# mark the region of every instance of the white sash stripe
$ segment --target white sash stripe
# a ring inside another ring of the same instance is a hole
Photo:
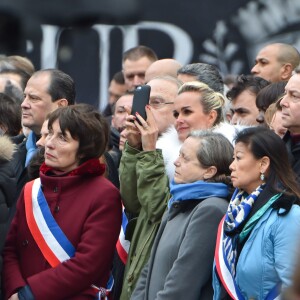
[[[231,274],[227,268],[225,263],[223,259],[221,259],[223,256],[222,250],[223,252],[222,245],[223,241],[222,240],[219,244],[219,250],[218,248],[219,256],[219,260],[221,271],[223,277],[226,282],[227,287],[228,287],[235,299],[239,299],[236,293],[235,288],[235,287]],[[223,224],[222,226],[222,232],[221,230],[222,234],[224,231]],[[223,223],[224,225],[224,222]]]
[[[126,240],[125,237],[124,231],[122,225],[121,228],[119,238],[120,243],[125,251],[128,253],[129,252],[130,242],[131,241]]]
[[[61,263],[62,262],[67,260],[71,258],[70,257],[61,246],[53,235],[51,231],[49,229],[41,211],[40,207],[38,203],[37,197],[40,186],[40,179],[36,180],[35,180],[33,185],[32,192],[32,196],[33,214],[38,227],[48,246],[52,251]]]

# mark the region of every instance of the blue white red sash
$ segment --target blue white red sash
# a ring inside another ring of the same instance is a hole
[[[225,216],[224,216],[219,224],[217,238],[215,253],[215,259],[216,269],[219,276],[219,278],[223,286],[232,299],[244,300],[244,298],[239,290],[239,289],[231,273],[231,267],[230,267],[227,259],[226,256],[227,245],[223,243],[224,225]]]
[[[235,300],[245,300],[245,299],[240,290],[234,278],[234,272],[228,262],[227,255],[231,252],[229,247],[232,247],[232,243],[226,243],[226,236],[224,239],[224,225],[225,215],[219,224],[217,238],[215,253],[215,260],[216,270],[222,285],[225,289],[231,298]],[[281,284],[278,284],[269,292],[265,300],[270,300],[279,299],[280,290]]]
[[[41,189],[40,179],[37,179],[26,184],[24,193],[26,218],[31,233],[44,256],[51,266],[54,267],[74,256],[75,252],[75,249],[56,222],[52,215]]]
[[[41,188],[41,183],[39,178],[25,184],[24,193],[25,211],[27,223],[30,231],[34,239],[46,260],[47,260],[52,267],[55,267],[61,263],[73,257],[76,250],[59,226],[53,217],[47,202]],[[92,285],[93,288],[97,294],[96,299],[107,299],[106,297],[111,290],[113,283],[113,278],[111,277],[108,283],[108,289],[103,288]]]
[[[122,204],[122,224],[119,236],[119,238],[116,245],[117,252],[120,258],[125,265],[127,260],[130,245],[130,241],[126,240],[125,237],[126,228],[128,223],[128,220],[126,215],[124,206]]]

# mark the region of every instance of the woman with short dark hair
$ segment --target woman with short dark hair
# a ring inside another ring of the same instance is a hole
[[[50,115],[45,146],[45,161],[40,168],[40,177],[26,184],[18,201],[17,211],[9,232],[4,251],[4,286],[6,294],[6,299],[50,299],[95,299],[96,295],[100,294],[105,296],[107,284],[109,279],[116,242],[120,231],[121,221],[121,204],[119,192],[103,175],[106,167],[98,161],[106,149],[108,137],[108,127],[105,119],[95,110],[85,112],[75,106],[59,108]]]

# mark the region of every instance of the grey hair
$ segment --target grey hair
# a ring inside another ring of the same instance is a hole
[[[221,75],[218,69],[214,66],[209,64],[203,63],[192,63],[194,64],[189,64],[182,67],[177,71],[177,74],[185,74],[190,75],[195,77],[195,80],[202,82],[206,84],[212,89],[217,92],[223,93],[224,91],[224,83]]]
[[[179,89],[178,91],[178,95],[185,92],[197,92],[202,95],[198,97],[201,103],[203,108],[203,112],[208,115],[214,109],[217,113],[217,117],[214,124],[212,125],[216,125],[220,123],[224,119],[223,110],[225,104],[225,100],[224,96],[220,93],[216,92],[212,89],[206,84],[201,82],[195,81],[191,81],[193,82],[187,82],[182,85]]]
[[[212,166],[216,166],[217,172],[214,177],[209,179],[208,181],[221,182],[219,181],[228,183],[228,176],[230,175],[230,171],[229,167],[232,162],[233,156],[233,147],[229,140],[223,135],[219,133],[214,132],[211,130],[201,130],[197,131],[192,131],[188,136],[196,139],[200,141],[200,146],[198,147],[196,155],[202,167],[207,168]]]

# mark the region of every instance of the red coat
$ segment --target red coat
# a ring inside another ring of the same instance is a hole
[[[18,288],[28,284],[37,300],[80,299],[94,299],[95,293],[90,287],[92,283],[98,286],[105,287],[109,277],[116,243],[120,231],[121,221],[121,201],[119,191],[106,179],[90,169],[80,175],[58,177],[41,174],[41,181],[45,197],[56,221],[70,241],[76,249],[75,257],[53,268],[46,261],[34,240],[27,225],[25,214],[23,191],[18,201],[17,211],[9,232],[3,254],[4,256],[3,280],[6,293],[6,299],[16,292]]]

